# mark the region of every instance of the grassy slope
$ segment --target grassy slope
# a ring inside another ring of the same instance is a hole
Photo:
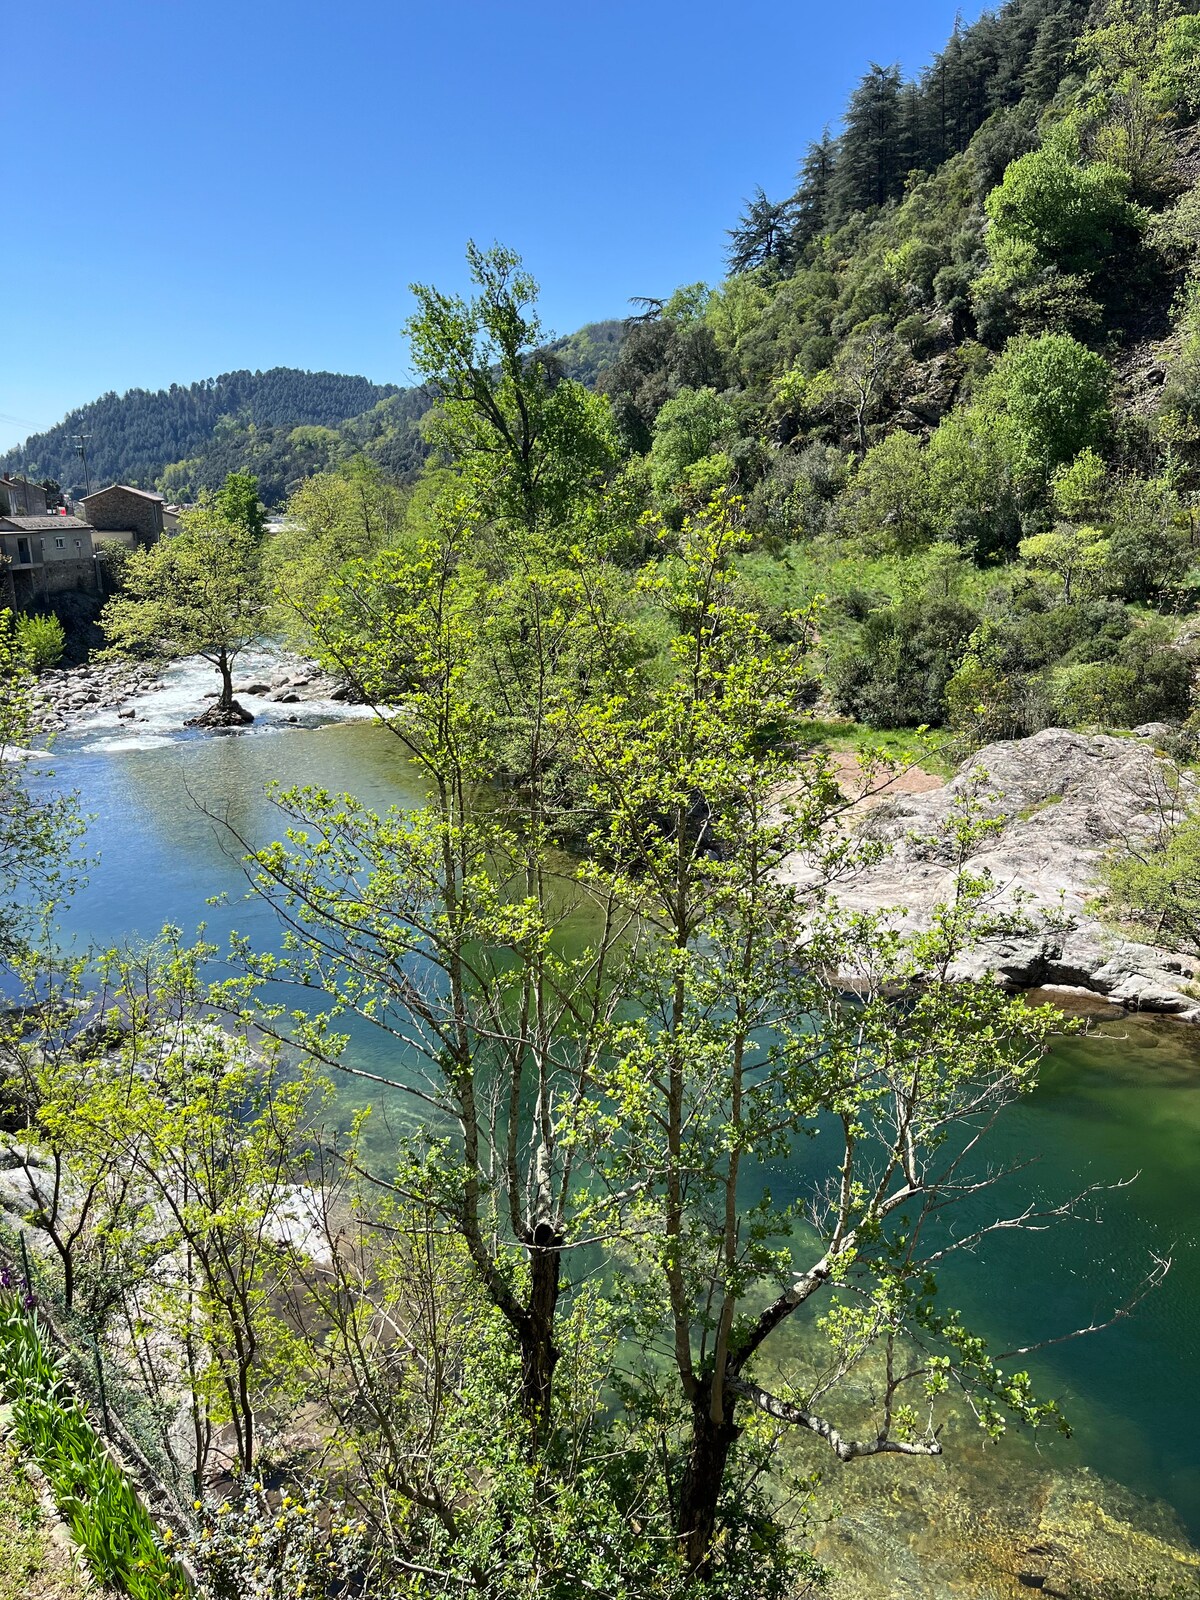
[[[48,1526],[29,1483],[7,1451],[0,1451],[0,1600],[83,1600],[90,1591],[73,1572],[62,1552],[50,1539]]]

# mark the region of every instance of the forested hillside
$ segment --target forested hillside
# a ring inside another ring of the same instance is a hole
[[[1200,156],[1194,123],[1200,103],[1200,21],[1188,7],[1015,0],[957,34],[917,82],[873,65],[852,97],[842,133],[809,149],[794,194],[772,201],[759,190],[730,234],[730,277],[717,289],[694,284],[647,308],[602,382],[643,492],[670,519],[720,489],[739,493],[756,546],[742,575],[764,613],[776,617],[822,594],[824,687],[832,708],[877,727],[948,724],[972,739],[1030,732],[1049,723],[1126,725],[1189,714],[1193,663],[1176,617],[1194,607],[1194,522],[1200,478]]]
[[[230,471],[252,471],[267,505],[277,504],[307,477],[329,469],[360,452],[391,475],[404,480],[418,471],[427,454],[418,423],[432,402],[428,389],[375,384],[361,377],[277,367],[265,372],[239,371],[157,392],[135,389],[121,395],[111,393],[72,412],[55,427],[0,457],[0,471],[24,471],[34,478],[52,478],[71,492],[82,493],[86,482],[76,436],[86,433],[91,486],[117,481],[161,490],[171,498],[188,500],[204,489],[216,490]],[[547,347],[561,375],[592,384],[615,358],[625,331],[622,322],[593,323]]]
[[[380,386],[360,377],[277,368],[264,372],[239,371],[158,392],[136,389],[119,396],[113,392],[72,412],[48,432],[28,438],[24,445],[25,467],[32,476],[52,477],[70,489],[82,489],[85,474],[77,449],[77,434],[87,434],[88,461],[93,485],[119,480],[141,487],[154,487],[167,465],[202,453],[209,445],[239,435],[273,434],[282,429],[334,426],[400,393],[395,386]],[[22,454],[15,450],[0,458],[4,470],[20,470]]]

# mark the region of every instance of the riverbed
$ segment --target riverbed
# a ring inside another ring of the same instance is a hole
[[[1050,1198],[1092,1184],[1137,1180],[1104,1196],[1100,1225],[1071,1224],[1046,1233],[1006,1235],[982,1258],[964,1257],[946,1279],[946,1291],[1002,1350],[1104,1319],[1159,1253],[1174,1261],[1166,1282],[1127,1319],[1101,1333],[1032,1354],[1027,1360],[1043,1394],[1059,1398],[1074,1427],[1074,1438],[982,1451],[976,1434],[963,1441],[967,1465],[955,1464],[954,1440],[947,1437],[947,1458],[912,1475],[946,1506],[949,1484],[969,1473],[982,1502],[990,1492],[1024,1496],[1041,1476],[1092,1472],[1151,1502],[1144,1516],[1178,1524],[1200,1542],[1200,1248],[1200,1029],[1180,1023],[1124,1019],[1098,1025],[1090,1038],[1062,1042],[1049,1057],[1037,1094],[1006,1113],[993,1155],[1036,1160],[1022,1182]],[[244,731],[213,735],[183,728],[208,684],[195,666],[174,667],[161,688],[137,701],[138,721],[103,712],[59,739],[53,754],[54,779],[37,771],[33,781],[74,789],[89,820],[86,848],[95,861],[71,911],[69,933],[82,944],[151,937],[166,921],[192,931],[203,921],[218,942],[234,927],[266,947],[279,938],[272,915],[246,896],[238,849],[225,823],[258,844],[277,836],[281,824],[265,790],[271,782],[320,785],[379,807],[419,804],[422,782],[395,739],[365,711],[332,703],[251,706],[261,719]],[[372,1039],[356,1036],[350,1049],[370,1070],[403,1074]],[[798,1168],[778,1174],[780,1187],[798,1187],[805,1174]],[[858,1464],[856,1484],[873,1464]]]

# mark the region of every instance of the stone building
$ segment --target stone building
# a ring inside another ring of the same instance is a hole
[[[40,485],[23,478],[13,478],[6,474],[0,477],[0,514],[18,516],[33,516],[46,515],[48,510],[46,492]]]
[[[73,516],[52,515],[0,516],[0,603],[26,609],[48,604],[56,596],[73,590],[96,595],[102,594],[102,579],[96,558],[91,526]]]
[[[162,495],[116,483],[82,498],[78,505],[86,521],[98,534],[126,536],[119,541],[133,546],[148,547],[163,537],[165,500]]]

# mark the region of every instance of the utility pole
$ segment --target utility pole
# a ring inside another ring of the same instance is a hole
[[[90,478],[87,461],[86,446],[86,441],[92,437],[92,433],[80,433],[76,435],[78,453],[82,458],[85,474],[85,495],[90,495]]]

